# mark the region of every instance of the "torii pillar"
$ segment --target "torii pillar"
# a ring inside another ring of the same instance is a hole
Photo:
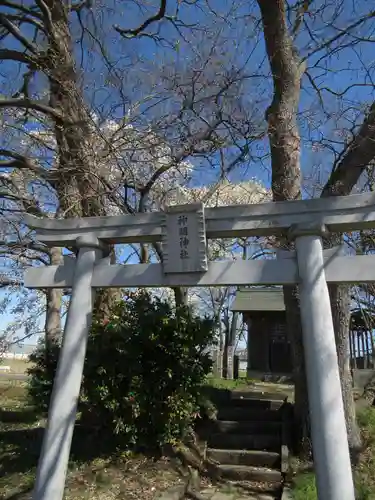
[[[290,234],[295,240],[299,278],[299,295],[309,403],[314,460],[319,500],[354,500],[355,496],[342,394],[330,300],[324,267],[322,235],[327,233],[325,226],[295,227],[291,229]]]
[[[91,283],[95,264],[102,254],[102,245],[97,239],[90,236],[82,236],[77,239],[76,246],[78,253],[75,268],[71,299],[64,331],[63,342],[58,362],[49,409],[48,422],[44,435],[43,442],[36,475],[36,481],[33,493],[33,500],[55,500],[63,498],[65,482],[81,384],[89,331],[92,321],[94,293]]]

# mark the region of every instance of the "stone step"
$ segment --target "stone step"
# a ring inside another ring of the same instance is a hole
[[[224,465],[242,465],[275,468],[280,469],[281,458],[279,453],[259,450],[238,450],[216,449],[208,448],[207,453],[209,458]]]
[[[280,488],[276,489],[272,489],[269,493],[265,492],[261,492],[261,490],[257,489],[253,490],[250,488],[236,490],[236,492],[230,491],[226,488],[222,491],[219,489],[215,491],[212,487],[200,491],[200,494],[204,500],[272,500],[279,499],[281,495]]]
[[[228,401],[217,405],[218,408],[230,406],[251,410],[278,410],[282,406],[284,402],[280,400],[280,401],[265,399],[234,397]]]
[[[238,450],[262,450],[279,452],[281,448],[281,436],[277,435],[257,434],[256,435],[242,434],[215,433],[208,436],[208,446],[211,448]]]
[[[282,423],[278,421],[251,421],[221,420],[221,419],[213,422],[210,426],[213,432],[217,432],[239,434],[277,434],[281,433],[281,429]]]
[[[236,390],[231,392],[231,399],[234,400],[240,399],[255,400],[262,400],[279,402],[283,403],[286,398],[288,398],[289,395],[278,392],[256,391],[250,391]]]
[[[235,496],[235,500],[254,500],[267,500],[271,497],[273,500],[280,499],[282,494],[283,488],[282,483],[268,483],[252,481],[233,481],[228,479],[227,483],[235,485],[240,485],[239,491],[241,491],[241,497]]]
[[[236,406],[257,409],[278,409],[283,403],[285,398],[284,394],[260,392],[256,391],[233,391],[225,389],[219,389],[211,387],[206,387],[205,390],[206,397],[212,401],[218,408],[230,406]]]
[[[275,421],[281,421],[281,412],[268,409],[255,409],[250,410],[242,407],[239,407],[234,404],[231,406],[225,406],[219,407],[217,415],[218,420],[246,421],[258,421],[262,422]]]
[[[222,464],[218,467],[223,477],[227,479],[238,481],[252,481],[268,483],[280,483],[282,479],[281,472],[276,470],[262,467],[258,467],[239,465],[232,465]]]

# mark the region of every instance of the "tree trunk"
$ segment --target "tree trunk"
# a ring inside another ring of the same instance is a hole
[[[291,200],[300,198],[300,141],[296,119],[300,94],[300,82],[304,69],[300,64],[289,33],[286,18],[285,0],[257,0],[261,10],[267,52],[274,82],[274,94],[272,103],[267,113],[272,165],[272,188],[274,201]],[[375,133],[375,104],[373,104],[354,140],[350,143],[323,190],[322,196],[349,195],[368,163],[375,157],[375,144],[373,140]],[[333,318],[348,434],[351,450],[355,452],[360,445],[360,437],[356,423],[354,403],[352,393],[352,383],[348,357],[349,307],[347,286],[330,285],[329,289],[331,300]],[[284,293],[290,336],[292,340],[295,383],[296,383],[295,411],[300,430],[299,435],[301,445],[306,437],[309,426],[307,407],[307,395],[303,357],[301,326],[297,304],[298,292],[284,286]]]
[[[58,289],[54,289],[47,289],[46,296],[46,308],[45,331],[45,347],[46,355],[47,357],[52,345],[56,340],[61,338],[61,316],[62,294],[62,290]],[[62,252],[60,248],[55,247],[50,249],[50,265],[57,265],[61,264],[62,256]]]
[[[341,385],[349,443],[352,459],[356,459],[361,449],[362,444],[361,439],[361,435],[357,424],[355,404],[353,394],[353,386],[352,375],[350,367],[349,329],[350,323],[350,298],[349,287],[346,285],[329,284],[328,286],[330,297],[332,316],[335,335],[337,353]],[[335,234],[325,239],[324,244],[325,248],[329,248],[338,245],[342,244],[342,236]]]
[[[361,446],[361,437],[357,424],[355,406],[352,389],[352,377],[350,369],[349,350],[350,296],[348,286],[332,284],[329,289],[335,333],[339,367],[349,442],[352,455],[355,459]],[[350,142],[335,169],[332,173],[322,192],[321,197],[340,196],[349,195],[363,173],[375,156],[375,103],[372,104],[366,116],[354,139]],[[330,246],[342,243],[342,237],[333,236],[325,243]]]
[[[298,288],[294,286],[284,286],[284,299],[286,306],[286,314],[288,338],[291,344],[293,365],[293,376],[295,388],[294,420],[295,422],[294,429],[293,442],[294,452],[304,458],[311,459],[312,448],[310,436],[310,425],[308,399],[308,392],[306,376],[302,329],[300,315],[299,297]]]
[[[297,114],[300,95],[300,86],[303,70],[293,45],[292,39],[288,31],[286,16],[285,0],[258,0],[262,18],[266,49],[273,77],[274,87],[274,93],[272,102],[266,113],[266,118],[268,122],[268,133],[271,153],[272,175],[272,192],[274,201],[296,200],[301,198],[300,141],[300,137],[297,122]],[[309,419],[302,335],[297,287],[284,286],[284,297],[287,317],[288,333],[292,346],[295,388],[296,450],[303,448],[305,454],[310,454],[309,427]],[[287,248],[292,248],[285,242],[279,242]]]
[[[173,290],[175,298],[175,301],[176,307],[187,306],[188,304],[188,288],[180,287],[174,287]]]
[[[337,352],[340,375],[348,438],[352,459],[355,461],[362,446],[361,435],[357,424],[355,404],[353,394],[353,383],[349,355],[350,294],[348,285],[329,284],[329,289]],[[359,160],[363,161],[362,147],[366,146],[363,139],[359,140],[359,145],[355,145],[357,140],[369,125],[368,121],[375,121],[375,109],[372,105],[370,113],[360,130],[357,138],[353,141],[353,145],[349,146],[346,154],[333,173],[324,188],[321,197],[349,195],[364,169]],[[334,234],[325,240],[325,247],[328,248],[343,243],[342,235]],[[354,159],[357,154],[359,163],[358,168],[354,168]],[[374,134],[374,126],[370,129]]]
[[[75,66],[74,57],[67,6],[60,0],[47,0],[46,3],[50,14],[53,27],[48,32],[48,57],[44,60],[45,71],[48,76],[50,85],[50,106],[60,111],[64,118],[60,120],[55,119],[55,134],[58,152],[59,174],[56,185],[60,205],[59,211],[64,217],[95,216],[106,215],[101,194],[101,187],[96,174],[96,160],[92,143],[93,136],[90,127],[90,117],[85,105]],[[96,312],[100,311],[104,314],[110,314],[110,307],[119,297],[119,290],[102,290],[97,296],[96,305]]]
[[[188,288],[182,287],[174,287],[172,288],[174,295],[176,308],[179,307],[184,306],[188,306]],[[163,263],[163,250],[161,242],[157,242],[153,244],[153,245],[161,263]]]
[[[103,319],[109,319],[113,313],[114,308],[117,302],[120,302],[122,294],[121,289],[97,289],[96,292],[94,310],[94,317],[99,320],[103,322]],[[116,257],[114,249],[112,249],[110,255],[110,264],[116,264]]]
[[[350,300],[348,287],[346,285],[340,286],[329,286],[329,288],[333,319],[341,383],[348,435],[350,449],[352,454],[352,458],[356,458],[361,449],[361,435],[357,423],[355,405],[353,395],[353,387],[349,356],[349,334],[350,312]]]

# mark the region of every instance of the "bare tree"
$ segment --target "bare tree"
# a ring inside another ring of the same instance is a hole
[[[30,336],[40,333],[40,318],[45,313],[44,334],[47,354],[52,343],[61,336],[61,322],[60,318],[62,295],[60,290],[51,289],[45,292],[45,300],[37,304],[39,296],[33,292],[29,293],[23,289],[23,272],[29,266],[34,265],[59,264],[61,260],[61,249],[55,248],[48,248],[33,239],[32,236],[22,222],[22,217],[25,212],[33,213],[39,216],[45,216],[49,214],[42,210],[43,198],[39,194],[38,184],[44,181],[33,171],[14,168],[11,172],[3,172],[0,176],[0,215],[2,223],[0,246],[0,261],[4,270],[2,276],[1,285],[7,292],[3,300],[2,307],[6,307],[16,313],[16,320],[4,328],[5,337],[11,342],[14,336],[19,336],[19,330],[23,330],[23,340]],[[9,297],[16,304],[9,308]],[[3,166],[9,167],[4,161]]]
[[[324,73],[329,70],[328,58],[349,46],[353,47],[362,41],[372,41],[368,22],[375,14],[369,7],[365,13],[359,9],[350,16],[344,16],[345,2],[337,3],[336,9],[327,2],[299,2],[289,5],[283,0],[258,0],[264,33],[266,49],[274,85],[273,101],[267,111],[268,130],[272,165],[272,188],[275,201],[301,198],[302,189],[300,160],[301,144],[298,120],[302,77],[306,77],[316,93],[325,112],[324,92],[320,87],[314,73],[308,65],[310,61],[315,68],[320,66]],[[335,159],[330,174],[321,191],[321,197],[350,194],[361,175],[374,158],[375,151],[374,104],[366,110],[357,114],[357,119],[362,117],[362,124],[354,124],[350,140],[346,139],[341,150],[334,149]],[[356,422],[351,377],[348,360],[349,295],[347,286],[330,286],[330,292],[347,425],[351,449],[358,450],[360,446],[360,437]],[[291,335],[293,340],[296,375],[296,409],[298,418],[308,426],[306,395],[300,322],[296,314],[298,299],[296,289],[284,288]],[[330,246],[341,242],[341,237],[330,237],[325,243]],[[301,31],[310,41],[305,45],[297,38]],[[319,22],[323,38],[314,34]],[[333,31],[326,24],[330,14]],[[332,149],[333,139],[330,144]]]
[[[107,47],[102,27],[97,25],[90,1],[67,5],[64,1],[34,2],[26,7],[20,2],[6,2],[7,9],[0,16],[4,48],[0,51],[2,61],[15,63],[23,78],[8,82],[7,97],[1,100],[7,144],[1,151],[3,169],[33,174],[33,185],[42,184],[43,196],[49,195],[49,210],[45,210],[46,202],[30,203],[23,200],[20,210],[35,214],[60,217],[100,215],[111,212],[115,206],[122,213],[135,213],[153,209],[154,194],[173,177],[187,180],[185,176],[175,176],[193,156],[199,159],[200,163],[214,165],[219,151],[228,151],[226,162],[221,162],[216,178],[222,179],[249,156],[249,145],[261,131],[256,127],[259,120],[253,111],[243,105],[243,83],[249,76],[244,74],[244,66],[234,66],[228,57],[222,58],[223,48],[216,32],[200,34],[201,42],[185,41],[192,51],[189,60],[178,65],[165,62],[159,70],[152,68],[151,76],[136,95],[125,94],[124,82],[130,84],[132,93],[135,85],[116,66]],[[106,69],[108,81],[116,82],[119,102],[114,102],[107,115],[84,97],[84,77],[79,73],[84,70],[74,54],[72,28],[79,26],[81,52],[94,46],[101,58],[101,68]],[[190,33],[192,28],[177,19],[181,2],[175,4],[177,11],[171,16],[162,2],[158,13],[145,18],[137,27],[115,30],[128,40],[147,35],[158,43],[161,37],[148,29],[160,30],[158,21],[164,20],[174,26],[176,35],[180,36],[180,29]],[[108,312],[113,295],[104,294],[97,309],[104,313]],[[186,299],[186,293],[178,288],[175,295],[182,304]],[[148,261],[148,249],[142,246],[141,261]],[[12,49],[12,45],[15,40],[23,47],[22,53]],[[37,83],[40,75],[48,81],[47,89]],[[205,41],[205,49],[198,52],[195,47]],[[116,114],[119,105],[124,110],[122,118]],[[34,37],[26,28],[31,25],[35,28]],[[116,127],[105,127],[114,118]],[[156,246],[157,255],[162,258],[161,247]],[[92,40],[89,48],[86,38]],[[48,311],[58,309],[53,305]]]

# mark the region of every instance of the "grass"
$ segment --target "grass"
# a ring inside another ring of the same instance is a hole
[[[252,389],[252,385],[253,381],[249,379],[245,378],[240,378],[235,380],[227,379],[216,378],[212,376],[207,376],[207,385],[211,386],[218,389],[227,389],[231,390],[236,389]]]
[[[365,409],[361,409],[358,413],[358,422],[362,430],[364,445],[364,449],[359,462],[354,471],[354,478],[356,490],[356,500],[375,500],[375,408],[370,407]],[[296,475],[293,480],[292,489],[293,500],[317,500],[317,493],[315,483],[315,476],[313,472],[305,472]]]
[[[74,435],[66,487],[65,500],[111,500],[120,498],[150,500],[158,497],[165,489],[180,483],[183,479],[177,466],[170,459],[156,459],[139,455],[133,455],[114,449],[110,441],[106,441],[102,436],[87,432],[77,426]],[[10,387],[5,389],[0,387],[0,500],[25,500],[29,497],[35,478],[36,465],[40,451],[45,422],[27,403],[24,387]]]
[[[24,374],[29,366],[30,368],[30,363],[28,360],[16,359],[10,359],[4,358],[1,364],[4,365],[9,366],[11,370],[11,373],[16,374]]]
[[[212,376],[207,377],[207,385],[217,389],[223,389],[236,391],[246,391],[268,393],[281,393],[283,397],[287,396],[290,402],[294,401],[294,385],[266,382],[261,382],[261,381],[244,377],[234,380],[216,378]]]
[[[306,472],[296,476],[293,482],[293,487],[292,492],[294,500],[317,500],[317,495],[315,483],[315,478],[314,473],[310,472]]]

